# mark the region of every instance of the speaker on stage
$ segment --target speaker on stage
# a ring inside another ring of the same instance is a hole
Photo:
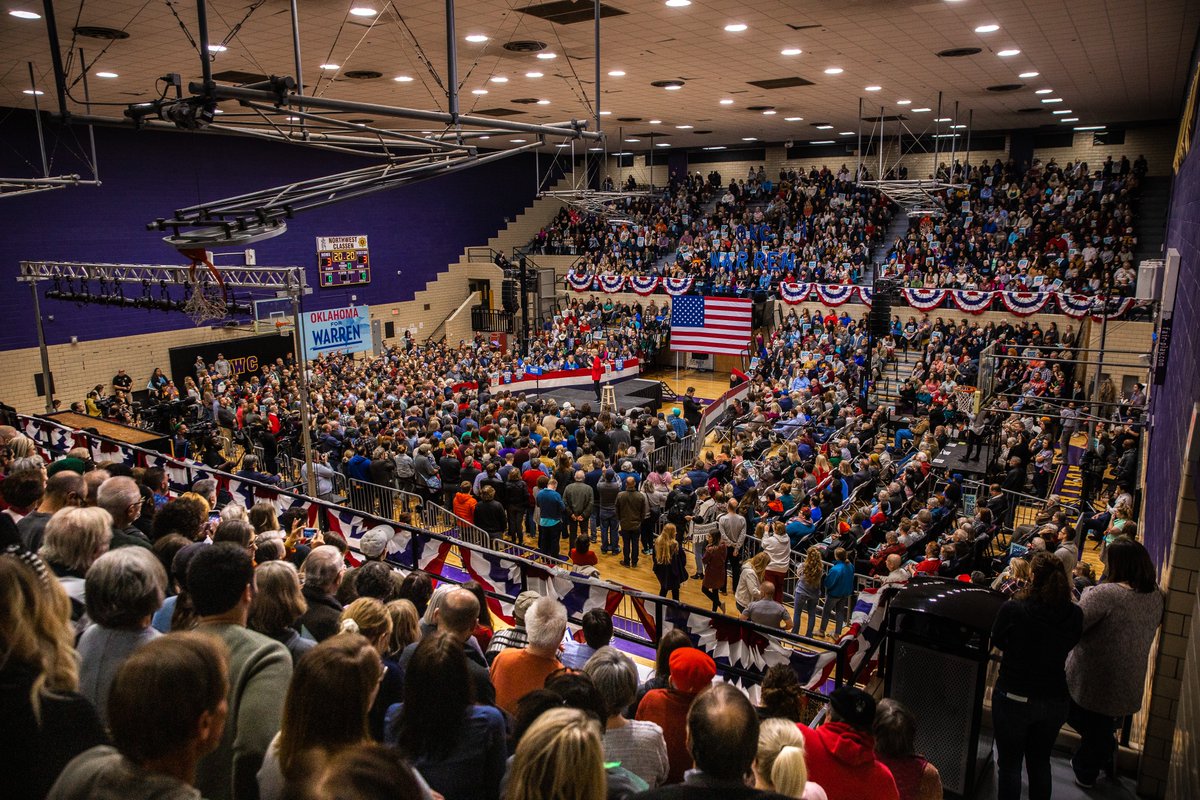
[[[502,304],[505,311],[514,312],[519,309],[519,305],[517,281],[510,279],[504,279],[502,283]]]

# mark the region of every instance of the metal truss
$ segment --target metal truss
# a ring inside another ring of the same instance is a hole
[[[78,174],[52,177],[36,178],[10,178],[0,177],[0,198],[12,197],[82,185],[99,185],[99,181],[82,179]]]
[[[906,211],[909,217],[921,217],[925,216],[942,217],[946,212],[944,201],[947,192],[959,188],[968,188],[962,184],[954,184],[936,179],[916,180],[860,180],[857,185],[876,189]]]
[[[540,196],[560,199],[567,204],[578,208],[588,213],[603,217],[618,213],[622,210],[612,206],[628,198],[646,197],[651,195],[649,191],[605,191],[577,188],[573,189],[543,191]]]
[[[194,281],[216,284],[216,280],[209,272],[191,266],[114,264],[45,261],[21,261],[17,281],[34,284],[47,281],[101,281],[113,284],[126,284],[143,286],[148,283],[158,285],[167,284],[184,285]],[[289,293],[302,293],[305,284],[303,268],[294,266],[282,267],[258,266],[222,266],[219,270],[224,286],[229,288],[283,291]]]

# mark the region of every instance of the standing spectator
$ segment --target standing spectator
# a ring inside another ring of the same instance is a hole
[[[1083,617],[1083,632],[1078,644],[1068,656],[1066,665],[1071,704],[1068,722],[1082,737],[1071,764],[1078,784],[1085,787],[1093,786],[1101,771],[1116,778],[1115,755],[1117,746],[1114,734],[1123,717],[1136,713],[1141,708],[1149,652],[1162,619],[1164,604],[1162,592],[1157,585],[1154,566],[1145,547],[1135,540],[1121,535],[1107,549],[1107,570],[1101,583],[1083,590],[1079,604]]]
[[[539,475],[537,482],[537,490],[534,498],[538,517],[538,551],[555,559],[560,558],[560,538],[565,510],[565,506],[561,495],[557,492],[556,483],[545,475]]]
[[[86,612],[86,573],[99,557],[108,552],[113,533],[110,514],[101,508],[71,508],[59,510],[46,526],[43,543],[38,553],[60,583],[70,601],[70,616],[77,633],[81,633],[88,623]]]
[[[859,800],[866,797],[875,800],[899,800],[896,783],[887,767],[877,759],[874,750],[874,739],[871,732],[876,710],[876,703],[873,697],[854,686],[842,686],[830,695],[830,720],[816,729],[800,726],[805,742],[805,757],[809,777],[823,788],[830,800]]]
[[[586,712],[573,708],[556,708],[543,713],[522,735],[516,749],[508,776],[505,800],[547,800],[551,798],[570,798],[574,800],[603,800],[606,796],[606,783],[599,726]]]
[[[728,544],[719,531],[714,529],[709,535],[708,542],[702,560],[703,568],[702,593],[711,600],[713,612],[720,609],[723,614],[726,606],[720,599],[720,591],[726,580],[726,567],[728,548]]]
[[[845,549],[838,546],[834,552],[834,563],[825,576],[823,584],[826,591],[826,600],[822,610],[820,625],[822,636],[826,635],[827,624],[832,610],[835,621],[835,629],[834,638],[840,637],[847,613],[854,586],[854,569]]]
[[[459,643],[467,658],[468,675],[471,681],[474,700],[480,704],[494,705],[496,695],[490,679],[487,663],[472,637],[481,615],[479,599],[469,590],[462,587],[452,588],[445,584],[446,592],[438,591],[427,611],[427,617],[431,616],[432,627],[428,629],[425,635],[430,635],[435,631],[449,635]],[[408,662],[414,655],[419,642],[415,640],[405,648],[397,662],[402,672],[407,669]],[[498,639],[504,634],[516,630],[511,628],[492,638]],[[524,637],[524,628],[519,633]],[[426,627],[422,622],[422,630]]]
[[[594,608],[584,612],[581,622],[581,630],[585,641],[581,643],[572,638],[565,642],[560,660],[566,668],[581,670],[590,657],[598,650],[611,642],[614,630],[611,616],[602,609]]]
[[[763,551],[767,553],[770,560],[765,570],[764,579],[771,582],[775,588],[775,594],[773,599],[777,602],[782,602],[784,587],[791,565],[791,549],[790,540],[785,531],[783,523],[769,523],[762,541]]]
[[[476,703],[462,644],[450,634],[439,631],[423,639],[417,646],[405,670],[404,702],[389,709],[386,741],[396,744],[405,757],[421,774],[433,789],[449,800],[497,800],[506,757],[505,720],[499,709]]]
[[[759,724],[752,705],[743,693],[734,686],[722,683],[712,687],[695,699],[681,727],[680,736],[686,736],[685,759],[690,764],[694,762],[695,768],[688,771],[681,786],[666,786],[641,794],[639,800],[749,800],[754,797],[763,800],[782,800],[782,795],[751,788],[747,781],[752,780],[754,762],[758,752]]]
[[[482,485],[480,492],[480,499],[474,510],[474,524],[486,532],[491,538],[503,539],[507,528],[507,514],[504,504],[496,499],[496,489],[490,485]]]
[[[661,636],[656,650],[654,670],[648,678],[638,686],[637,693],[626,714],[629,718],[635,716],[637,707],[648,692],[654,689],[666,689],[670,687],[670,657],[676,649],[694,646],[688,635],[678,628],[673,628]]]
[[[390,647],[392,628],[391,617],[383,603],[374,597],[361,597],[346,605],[339,620],[340,634],[351,633],[360,634],[366,638],[380,659],[384,672],[368,714],[368,730],[372,738],[378,741],[383,740],[384,722],[388,707],[399,701],[402,695],[403,675],[401,667],[385,657]]]
[[[203,758],[198,766],[196,786],[208,800],[258,800],[256,776],[271,739],[280,728],[283,698],[292,674],[291,656],[283,645],[245,627],[253,594],[253,566],[249,553],[231,543],[219,543],[204,548],[193,557],[188,567],[187,587],[192,606],[199,619],[199,630],[222,640],[229,651],[229,672],[228,721],[218,748]]]
[[[670,688],[651,690],[640,700],[635,719],[656,723],[663,732],[667,749],[669,765],[667,783],[680,783],[691,762],[686,736],[688,713],[696,696],[709,687],[716,674],[716,665],[711,657],[696,648],[683,648],[674,651],[670,657]]]
[[[540,597],[531,604],[525,614],[528,643],[523,649],[510,648],[500,651],[491,664],[490,674],[496,693],[496,705],[510,713],[515,713],[517,702],[528,693],[543,686],[547,676],[563,666],[557,656],[560,643],[566,630],[567,616],[565,607],[552,597]]]
[[[490,664],[501,651],[507,648],[524,648],[528,642],[528,635],[525,622],[528,608],[541,596],[537,593],[529,590],[519,593],[513,604],[513,623],[512,627],[498,631],[493,636],[485,652],[486,658]]]
[[[912,714],[902,705],[895,700],[885,699],[878,704],[873,728],[876,756],[890,770],[896,783],[901,800],[942,800],[943,790],[940,775],[936,767],[915,750],[916,723]]]
[[[698,401],[695,395],[695,387],[689,386],[686,390],[682,403],[683,416],[689,428],[697,430],[701,422],[702,410]]]
[[[115,748],[104,743],[86,751],[69,763],[47,796],[52,800],[96,800],[100,798],[145,798],[180,799],[200,796],[195,787],[199,761],[221,743],[228,712],[225,702],[230,687],[225,652],[217,640],[203,634],[186,632],[158,638],[131,655],[116,673],[109,695],[109,726]]]
[[[259,565],[255,571],[255,594],[250,606],[248,618],[248,627],[283,644],[292,656],[293,665],[307,652],[316,646],[316,641],[301,636],[296,628],[307,609],[307,603],[303,595],[296,568],[290,561],[274,560]]]
[[[827,795],[819,784],[809,780],[804,751],[804,739],[795,723],[782,718],[769,718],[760,723],[757,752],[753,769],[756,787],[761,790],[778,792],[787,797],[799,800],[827,800]]]
[[[375,650],[364,636],[354,634],[343,634],[322,642],[298,661],[284,700],[280,728],[272,740],[257,774],[258,797],[262,800],[279,800],[287,796],[284,785],[302,781],[306,764],[315,748],[333,755],[345,748],[368,741],[367,723],[368,709],[380,683],[383,669]]]
[[[738,502],[734,499],[730,499],[727,504],[725,513],[718,518],[718,528],[722,539],[728,547],[728,554],[729,570],[736,580],[740,573],[741,560],[740,556],[747,532],[747,526],[746,517],[738,513]],[[726,584],[724,571],[722,571],[720,587],[722,592],[726,591]]]
[[[335,546],[322,544],[314,548],[305,560],[301,570],[303,593],[308,608],[301,618],[301,635],[307,635],[319,642],[337,633],[339,629],[339,618],[343,609],[342,604],[335,597],[345,572],[345,563],[341,553]]]
[[[459,484],[457,493],[453,499],[452,509],[455,516],[471,524],[475,524],[475,513],[477,505],[477,501],[472,494],[471,483],[464,481]]]
[[[819,602],[824,574],[824,567],[818,546],[809,546],[798,575],[794,597],[792,633],[797,635],[800,627],[801,611],[807,618],[807,627],[806,636],[812,638],[817,615],[817,607]]]
[[[596,496],[597,518],[601,539],[601,552],[616,555],[622,553],[618,537],[618,524],[616,506],[616,500],[621,491],[621,487],[613,470],[606,468],[597,482],[596,487]]]
[[[520,544],[524,542],[524,537],[533,532],[526,529],[526,525],[531,502],[529,491],[521,477],[520,470],[513,468],[508,474],[505,485],[504,499],[507,511],[509,538],[514,542]]]
[[[737,579],[734,598],[736,607],[740,613],[747,606],[757,598],[770,557],[766,552],[760,552],[743,564],[741,568],[741,572]]]
[[[613,647],[601,647],[582,668],[590,677],[604,700],[606,715],[604,738],[604,757],[606,762],[619,762],[623,768],[637,775],[652,788],[659,785],[665,780],[668,770],[668,758],[662,729],[651,721],[626,719],[624,712],[633,700],[637,691],[637,668],[630,658]]]
[[[4,796],[13,800],[42,800],[63,768],[79,754],[108,741],[93,705],[78,693],[78,668],[70,623],[70,603],[61,585],[41,570],[37,559],[24,560],[5,552],[0,555],[0,651],[6,655],[0,662],[0,771],[3,776]]]
[[[631,476],[625,479],[625,488],[616,496],[615,507],[623,548],[621,566],[637,568],[639,555],[639,537],[643,521],[649,513],[649,506],[645,495],[637,489],[637,479]]]
[[[573,482],[564,489],[563,496],[565,505],[567,532],[569,537],[572,542],[581,534],[586,536],[588,532],[588,523],[593,513],[595,500],[593,488],[586,483],[586,473],[580,469],[574,473]]]
[[[80,661],[80,692],[95,705],[102,722],[108,723],[106,712],[110,687],[121,664],[138,648],[162,634],[150,627],[151,616],[162,606],[166,588],[166,573],[157,557],[143,548],[123,548],[103,555],[88,570],[86,578],[86,602],[88,615],[93,624],[81,635],[78,646]]]
[[[1003,652],[992,704],[998,771],[998,800],[1018,800],[1021,796],[1021,769],[1024,761],[1031,800],[1049,800],[1052,788],[1050,762],[1052,747],[1068,714],[1069,700],[1065,664],[1069,652],[1081,638],[1083,614],[1073,602],[1070,585],[1061,561],[1052,554],[1040,550],[1031,560],[1031,579],[1029,585],[1001,607],[993,626],[992,642]]]
[[[62,508],[85,506],[87,491],[83,477],[75,472],[61,471],[49,477],[40,503],[35,510],[23,517],[17,524],[23,546],[31,552],[37,552],[42,544],[45,528],[51,517]]]
[[[140,546],[149,549],[151,545],[149,537],[133,524],[141,517],[144,507],[144,498],[136,482],[131,478],[123,476],[115,476],[110,478],[101,485],[97,493],[97,505],[111,514],[113,534],[109,549],[116,549],[126,546]]]
[[[686,555],[677,539],[675,525],[667,522],[655,540],[653,552],[653,571],[659,583],[659,594],[664,597],[670,596],[677,602],[680,598],[680,586],[687,577]]]

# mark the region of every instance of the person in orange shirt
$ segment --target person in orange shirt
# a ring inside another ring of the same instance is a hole
[[[476,499],[471,495],[471,484],[465,481],[460,484],[458,492],[453,499],[452,510],[455,516],[469,523],[474,523],[474,514],[477,503]]]
[[[688,713],[696,696],[710,686],[716,674],[716,662],[708,655],[695,647],[684,647],[672,652],[670,658],[670,688],[649,690],[639,704],[634,718],[656,723],[662,728],[667,747],[669,770],[666,784],[678,783],[683,780],[685,771],[693,765],[687,741],[687,721]]]
[[[534,690],[543,688],[547,677],[563,666],[557,656],[566,630],[567,616],[565,607],[553,597],[542,597],[532,603],[524,616],[528,642],[524,648],[506,648],[497,655],[490,668],[491,679],[496,691],[496,706],[515,716],[519,700]]]

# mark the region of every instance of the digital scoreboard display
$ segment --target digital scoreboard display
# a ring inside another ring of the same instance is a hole
[[[370,282],[370,263],[367,235],[354,236],[317,237],[318,275],[319,285],[322,289],[350,285],[366,284]]]

